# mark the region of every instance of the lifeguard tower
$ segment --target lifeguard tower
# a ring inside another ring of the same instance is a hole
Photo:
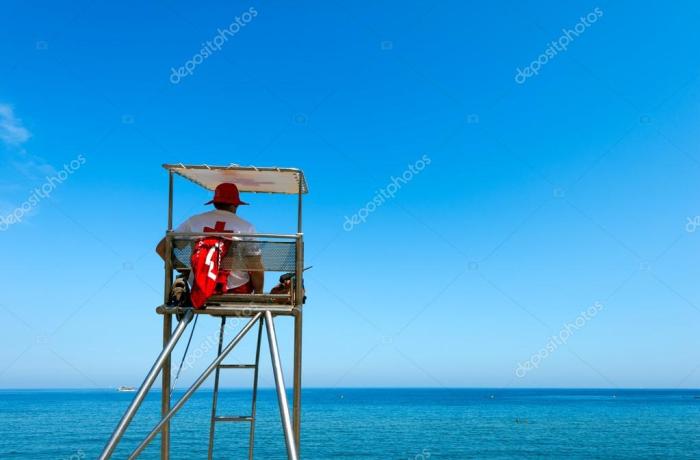
[[[160,432],[161,438],[161,460],[168,460],[170,452],[170,420],[213,372],[215,374],[209,440],[208,459],[212,458],[215,445],[215,425],[220,422],[241,422],[250,424],[248,457],[253,458],[256,401],[258,385],[258,369],[263,328],[266,332],[278,399],[281,422],[288,458],[297,460],[300,440],[302,337],[302,309],[304,301],[303,275],[304,247],[302,228],[302,198],[308,191],[303,171],[291,168],[164,164],[169,176],[168,222],[166,236],[164,290],[164,303],[156,308],[156,312],[163,316],[163,348],[103,450],[100,459],[110,458],[158,375],[162,375],[162,391],[161,420],[131,454],[130,459],[136,458]],[[221,183],[235,183],[242,192],[298,195],[297,214],[297,234],[247,234],[223,232],[189,233],[173,232],[173,192],[175,175],[181,176],[211,191]],[[246,271],[259,270],[292,274],[291,288],[283,294],[224,294],[210,297],[202,310],[169,304],[175,271],[186,274],[190,268],[190,257],[194,244],[203,237],[221,237],[232,241],[221,265],[225,269]],[[195,315],[217,317],[221,322],[217,357],[213,361],[185,392],[175,404],[171,404],[171,353]],[[217,414],[217,404],[220,371],[226,369],[253,369],[251,414],[227,416]],[[294,322],[293,394],[292,411],[290,415],[274,323],[277,316],[290,316]],[[224,360],[241,339],[257,325],[257,345],[255,362],[250,364],[224,364]],[[244,319],[242,329],[224,346],[224,328],[228,316]],[[249,267],[245,255],[247,245],[255,245],[262,255],[262,266]],[[173,331],[173,316],[181,318]]]

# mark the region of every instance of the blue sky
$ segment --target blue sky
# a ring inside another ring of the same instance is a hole
[[[304,168],[310,188],[305,210],[308,301],[305,320],[305,383],[310,386],[693,387],[700,385],[700,294],[698,290],[700,225],[698,129],[700,112],[698,6],[695,2],[380,2],[198,2],[77,2],[69,3],[10,1],[0,16],[0,200],[3,295],[1,300],[0,387],[110,387],[139,383],[159,349],[161,318],[153,312],[162,297],[162,265],[152,249],[166,228],[167,162],[291,166]],[[293,230],[293,199],[247,195],[252,205],[240,213],[264,232]],[[430,162],[349,232],[342,224],[423,157]],[[206,192],[180,179],[176,184],[176,222],[205,209]],[[170,76],[251,8],[256,12],[175,84]],[[200,320],[193,342],[208,358],[207,343],[217,324]],[[288,372],[291,322],[279,319],[280,340]],[[182,383],[190,382],[207,359],[202,358],[183,374]],[[517,69],[538,69],[521,83],[516,82]],[[246,347],[233,358],[247,361]],[[43,198],[33,191],[49,183]],[[262,383],[272,381],[266,365]],[[596,304],[595,315],[580,316]],[[552,51],[552,41],[567,47]],[[17,211],[21,221],[6,221]]]

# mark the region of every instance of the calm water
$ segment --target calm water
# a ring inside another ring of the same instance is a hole
[[[700,458],[700,391],[586,390],[495,390],[473,389],[438,390],[410,389],[311,389],[304,392],[304,414],[302,434],[302,456],[306,459],[352,458],[437,459],[585,458],[618,459],[660,458]],[[1,390],[0,395],[0,459],[79,459],[96,457],[134,394],[112,391],[17,391]],[[172,459],[206,458],[211,391],[201,391],[173,421]],[[285,458],[274,390],[262,390],[259,404],[255,457],[262,459]],[[217,458],[245,458],[248,434],[246,424],[220,423],[217,432]],[[123,458],[158,420],[159,396],[155,393],[147,401],[130,428],[114,458]],[[249,403],[249,392],[228,389],[220,395],[221,414],[244,415]],[[158,459],[158,438],[140,458]]]

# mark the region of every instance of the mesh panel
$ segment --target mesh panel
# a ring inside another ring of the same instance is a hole
[[[261,271],[294,272],[296,260],[295,241],[258,241],[233,241],[222,263],[222,268],[231,270],[250,271]],[[173,240],[173,267],[177,269],[189,269],[191,256],[193,247],[197,240],[192,238],[184,239],[178,238]],[[262,260],[262,267],[259,265]]]

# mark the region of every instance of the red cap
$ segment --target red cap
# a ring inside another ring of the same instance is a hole
[[[248,203],[241,201],[239,195],[239,191],[236,185],[232,183],[222,183],[217,186],[215,190],[214,198],[210,201],[204,204],[220,203],[222,204],[241,205],[248,205]]]

